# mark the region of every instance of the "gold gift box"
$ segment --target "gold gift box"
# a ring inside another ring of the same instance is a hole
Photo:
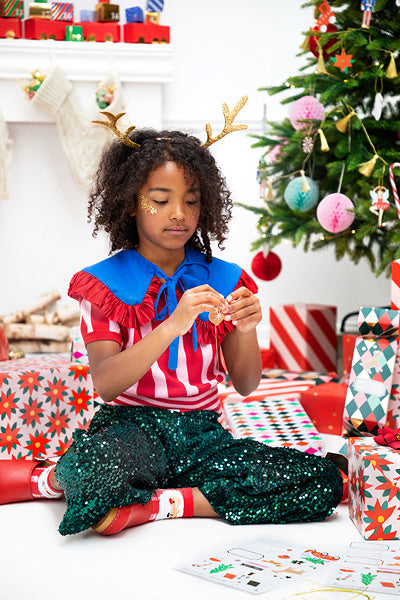
[[[51,9],[52,3],[36,2],[33,3],[29,3],[29,18],[34,18],[51,19]]]
[[[95,8],[95,19],[99,22],[103,21],[108,22],[119,22],[120,18],[119,9],[119,5],[103,3],[98,3]]]

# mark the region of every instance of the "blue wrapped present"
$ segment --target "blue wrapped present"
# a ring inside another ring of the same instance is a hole
[[[143,23],[144,21],[144,17],[143,10],[139,7],[131,7],[126,9],[126,22],[129,23]]]

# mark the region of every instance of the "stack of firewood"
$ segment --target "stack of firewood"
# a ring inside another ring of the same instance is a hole
[[[69,351],[70,327],[79,324],[79,312],[76,308],[68,306],[57,310],[53,306],[61,297],[58,291],[54,290],[40,296],[35,302],[21,310],[0,317],[0,325],[9,343],[9,347],[18,352],[29,353],[52,353],[65,352]]]

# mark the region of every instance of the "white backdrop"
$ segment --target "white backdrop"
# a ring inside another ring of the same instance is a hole
[[[218,124],[221,120],[221,105],[224,100],[231,106],[245,93],[250,99],[241,114],[241,122],[248,122],[252,132],[261,132],[263,107],[266,102],[268,120],[279,120],[287,114],[288,107],[280,105],[281,96],[271,98],[257,88],[281,83],[287,76],[296,74],[305,61],[295,56],[313,19],[312,9],[301,9],[301,2],[282,0],[278,3],[267,0],[252,0],[246,3],[241,0],[166,0],[162,23],[170,26],[175,79],[164,87],[164,122],[167,127],[180,127],[204,137],[203,123],[210,121]],[[0,200],[0,314],[20,308],[48,290],[56,287],[62,295],[62,304],[71,303],[66,294],[70,277],[76,270],[107,256],[107,243],[102,236],[92,240],[90,227],[86,222],[86,197],[73,181],[54,123],[9,123],[9,132],[14,145],[10,168],[11,194],[9,200]],[[288,244],[282,244],[275,249],[282,259],[283,269],[278,278],[271,282],[258,281],[265,318],[259,329],[260,342],[268,345],[268,310],[270,305],[297,302],[336,304],[340,320],[345,313],[357,310],[361,307],[390,304],[390,280],[371,275],[366,262],[356,266],[346,260],[337,263],[331,251],[305,254],[300,248],[294,249]],[[241,132],[229,136],[214,146],[213,151],[233,193],[234,200],[251,204],[259,204],[256,171],[260,151],[251,148],[252,139]],[[225,252],[216,251],[216,255],[239,263],[250,272],[250,244],[256,236],[255,215],[236,207]],[[94,0],[75,1],[75,10],[94,7]],[[125,8],[136,4],[143,7],[145,3],[120,0],[122,17]]]

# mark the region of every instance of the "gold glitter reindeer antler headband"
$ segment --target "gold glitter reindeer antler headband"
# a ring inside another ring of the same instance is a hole
[[[210,123],[207,123],[205,127],[207,135],[207,140],[200,146],[207,148],[227,135],[232,132],[247,129],[247,124],[240,124],[234,125],[233,122],[237,115],[246,103],[248,99],[248,95],[244,95],[236,104],[232,111],[230,111],[226,103],[222,103],[222,108],[225,122],[224,126],[220,133],[216,136],[212,138],[212,129]],[[100,111],[100,113],[106,116],[109,121],[92,120],[93,123],[102,125],[111,129],[116,136],[127,146],[133,148],[137,148],[141,145],[132,141],[129,137],[129,133],[135,129],[135,126],[128,127],[124,132],[118,129],[116,123],[125,113],[120,113],[116,115],[110,112],[104,111]]]
[[[222,130],[216,137],[212,138],[212,131],[210,123],[207,123],[205,127],[207,135],[207,140],[201,145],[204,147],[208,147],[228,134],[232,132],[247,129],[247,124],[241,124],[233,125],[233,122],[236,116],[246,103],[248,99],[248,96],[243,96],[237,103],[231,113],[226,103],[223,103],[222,106],[225,122],[224,128]]]
[[[125,113],[123,112],[116,115],[110,112],[104,111],[100,111],[100,113],[106,116],[109,120],[109,122],[105,121],[95,120],[92,121],[93,123],[102,125],[110,128],[117,137],[127,146],[134,148],[139,148],[141,145],[134,142],[129,138],[129,133],[135,129],[135,126],[130,126],[123,132],[117,128],[116,123]]]

